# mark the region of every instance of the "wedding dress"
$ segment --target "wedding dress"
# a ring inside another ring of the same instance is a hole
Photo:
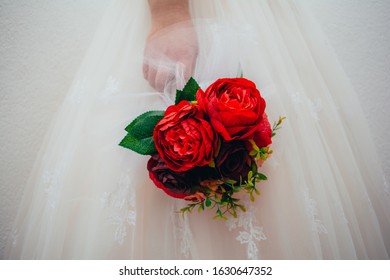
[[[273,0],[264,1],[198,0],[190,2],[199,44],[199,51],[194,76],[203,88],[219,77],[234,77],[242,72],[243,76],[255,82],[267,103],[266,111],[271,123],[283,115],[287,118],[273,140],[273,154],[261,168],[268,179],[258,185],[261,195],[253,202],[242,196],[247,211],[227,221],[213,220],[214,212],[210,210],[183,215],[177,213],[187,202],[168,196],[152,184],[146,169],[147,158],[117,145],[126,133],[124,129],[135,117],[148,110],[165,108],[172,103],[172,83],[168,83],[163,93],[156,92],[143,77],[142,71],[144,44],[150,25],[150,17],[147,2],[119,0],[113,3],[105,16],[79,72],[47,136],[25,191],[6,254],[11,259],[268,259],[388,259],[390,250],[390,191],[383,178],[367,124],[354,92],[323,36],[299,4],[293,1]],[[165,67],[174,74],[177,88],[184,83],[181,68],[167,62]]]

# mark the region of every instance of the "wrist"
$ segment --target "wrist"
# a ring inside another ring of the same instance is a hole
[[[182,0],[172,0],[166,1],[156,0],[158,1],[149,0],[151,14],[151,18],[152,22],[150,34],[153,34],[159,30],[169,26],[180,22],[187,21],[191,20],[191,16],[189,10],[188,1]]]

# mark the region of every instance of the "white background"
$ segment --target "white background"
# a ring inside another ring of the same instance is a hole
[[[45,132],[55,112],[58,108],[67,91],[93,36],[96,27],[110,0],[0,0],[0,191],[0,260],[2,257],[6,239],[16,212],[17,206],[22,194],[21,190],[26,182]],[[328,38],[360,98],[365,110],[379,154],[388,178],[390,177],[390,97],[390,0],[299,0],[318,21]]]

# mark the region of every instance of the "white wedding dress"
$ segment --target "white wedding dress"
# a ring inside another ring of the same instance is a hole
[[[258,186],[261,193],[253,203],[243,197],[248,211],[226,221],[212,220],[213,210],[185,215],[184,219],[176,212],[187,202],[167,196],[150,181],[146,168],[147,156],[142,156],[117,145],[126,134],[124,129],[131,120],[147,110],[167,108],[173,97],[167,85],[165,93],[158,93],[144,80],[142,70],[144,43],[151,22],[147,1],[114,1],[106,14],[81,68],[46,138],[26,189],[8,246],[6,256],[11,259],[284,259],[388,259],[390,251],[390,190],[384,181],[365,118],[352,88],[320,32],[299,5],[293,1],[275,0],[262,1],[198,0],[191,1],[191,11],[197,31],[200,49],[194,76],[203,87],[220,77],[233,77],[242,71],[244,76],[256,83],[267,103],[267,112],[271,123],[281,115],[287,118],[273,140],[273,154],[261,169],[269,178]],[[182,78],[177,68],[172,67],[178,81]]]

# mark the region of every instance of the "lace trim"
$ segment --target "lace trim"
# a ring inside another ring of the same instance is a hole
[[[81,80],[77,80],[73,86],[73,87],[70,93],[68,94],[67,99],[67,100],[73,103],[77,104],[81,103],[82,96],[84,96],[88,89],[87,79],[81,79]]]
[[[61,193],[63,186],[64,181],[63,178],[66,171],[70,165],[71,160],[73,156],[71,147],[67,147],[63,155],[55,166],[52,166],[48,163],[47,163],[45,169],[44,167],[41,177],[39,186],[43,187],[43,191],[47,197],[46,203],[47,201],[47,206],[53,209],[57,208],[61,197]],[[42,162],[51,162],[46,158],[44,158]]]
[[[172,205],[171,214],[171,219],[174,229],[174,235],[175,240],[178,240],[179,246],[178,250],[178,254],[188,259],[192,256],[191,251],[191,243],[192,235],[188,221],[188,220],[187,214],[184,214],[184,218],[183,216],[176,213],[177,209],[176,205]]]
[[[226,224],[230,232],[235,229],[241,229],[236,239],[238,241],[243,245],[247,244],[247,253],[248,259],[258,259],[258,254],[259,250],[256,243],[267,239],[266,235],[264,234],[263,227],[257,226],[255,224],[256,220],[255,209],[253,206],[249,206],[246,212],[241,212],[238,214],[238,218],[234,219],[234,218],[229,219]]]
[[[384,190],[384,191],[386,195],[390,196],[390,188],[389,184],[388,184],[385,176],[383,176]]]
[[[300,111],[302,105],[306,105],[309,110],[311,115],[314,120],[319,121],[320,119],[320,113],[322,109],[322,102],[320,98],[318,98],[314,101],[309,98],[300,92],[298,91],[294,91],[296,92],[290,92],[290,94],[289,94],[293,104],[295,105],[296,109]]]
[[[319,115],[321,111],[322,107],[321,99],[317,98],[317,99],[313,101],[309,99],[307,99],[307,103],[309,107],[311,115],[314,120],[319,121],[320,119]]]
[[[120,84],[118,80],[112,76],[109,76],[109,77],[106,82],[104,89],[99,98],[104,101],[107,102],[111,96],[117,92],[118,92],[119,88],[120,88]]]
[[[299,105],[303,103],[303,96],[302,98],[303,94],[301,92],[295,91],[290,93],[290,97],[294,105]]]
[[[328,232],[326,228],[320,219],[318,214],[317,205],[316,201],[309,196],[309,192],[307,188],[306,190],[303,191],[305,207],[306,207],[306,213],[310,219],[312,223],[312,231],[317,233],[320,234],[327,234]]]
[[[115,226],[116,228],[113,238],[119,245],[123,244],[126,237],[130,228],[134,231],[136,223],[137,217],[135,209],[135,195],[134,191],[131,187],[131,179],[127,170],[123,172],[120,178],[114,191],[110,193],[106,192],[103,195],[101,201],[104,207],[111,210],[108,219],[109,223]]]
[[[55,169],[52,171],[45,169],[43,173],[41,180],[42,180],[42,184],[44,188],[44,192],[47,196],[47,203],[49,207],[53,209],[57,208],[59,199],[60,199],[60,183],[61,185],[60,174],[61,173],[60,169]]]
[[[12,247],[15,247],[17,245],[19,234],[17,229],[15,229],[11,234],[11,241]]]
[[[343,206],[342,205],[340,202],[336,202],[335,204],[334,202],[334,207],[336,212],[342,223],[347,224],[349,223],[348,219],[346,217]]]

